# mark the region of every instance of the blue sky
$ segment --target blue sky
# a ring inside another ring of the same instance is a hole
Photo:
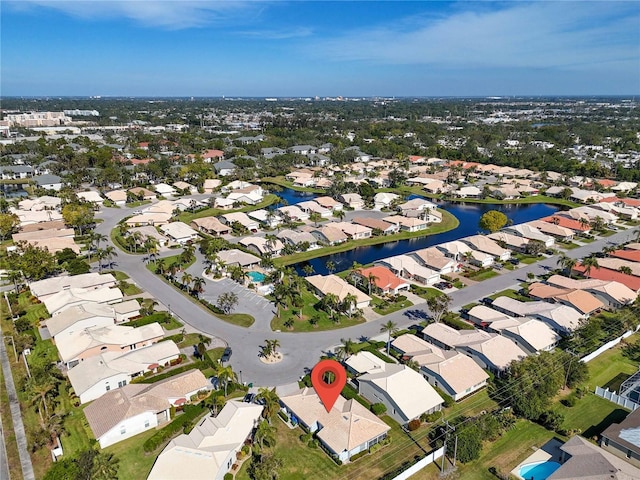
[[[215,0],[190,1],[3,0],[1,22],[1,95],[264,96],[454,96],[519,95],[611,95],[640,94],[640,2],[557,1],[509,2],[469,1],[453,2],[419,1],[356,2],[336,1],[321,2],[256,0],[227,2]]]

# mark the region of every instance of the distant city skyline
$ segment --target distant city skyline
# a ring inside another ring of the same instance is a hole
[[[1,95],[8,96],[283,97],[415,97],[640,95],[640,2],[461,2],[413,1],[361,2],[209,1],[139,1],[23,0],[3,1],[2,22]]]

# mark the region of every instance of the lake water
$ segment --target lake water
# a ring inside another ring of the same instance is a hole
[[[460,224],[456,229],[439,234],[369,246],[359,247],[346,252],[321,257],[294,265],[300,274],[302,266],[308,263],[312,265],[316,273],[327,275],[326,262],[331,259],[335,264],[338,272],[350,268],[354,261],[363,264],[368,264],[387,257],[403,254],[472,235],[482,233],[478,225],[480,217],[489,210],[500,210],[515,224],[523,223],[551,215],[560,209],[556,206],[545,204],[515,204],[499,205],[468,203],[458,203],[435,201],[439,207],[451,213],[459,220]],[[292,205],[307,200],[313,200],[317,195],[312,193],[298,192],[290,189],[286,189],[278,194]],[[417,198],[417,195],[412,195],[408,198]]]

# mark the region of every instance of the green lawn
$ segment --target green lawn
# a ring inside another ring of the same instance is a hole
[[[495,300],[497,298],[501,296],[504,296],[512,298],[523,302],[528,302],[533,300],[529,297],[528,297],[521,295],[514,290],[510,289],[506,289],[506,290],[496,293],[488,297]]]
[[[210,358],[213,363],[217,363],[223,355],[225,348],[221,347],[217,347],[206,351],[206,355]]]
[[[412,283],[410,290],[413,293],[417,295],[426,300],[428,300],[433,297],[439,296],[440,295],[444,295],[444,293],[437,289],[430,287],[425,287],[414,285]]]
[[[183,348],[195,345],[199,343],[200,341],[200,335],[196,333],[189,333],[184,336],[184,340],[180,342],[176,345],[180,348]]]
[[[606,230],[602,232],[598,232],[597,234],[602,237],[607,237],[612,236],[612,235],[617,232],[610,230]]]
[[[597,437],[603,431],[613,423],[619,423],[628,415],[628,411],[607,400],[597,396],[593,393],[589,393],[582,398],[579,399],[573,407],[567,407],[559,403],[556,405],[555,409],[565,415],[564,429],[579,430],[584,437],[589,438]]]
[[[215,316],[226,322],[239,326],[244,327],[249,327],[255,323],[255,318],[249,314],[243,313],[237,313],[225,315],[216,313]]]
[[[575,243],[571,242],[556,242],[556,246],[557,246],[566,250],[571,250],[579,247],[579,245]]]
[[[280,319],[276,314],[271,322],[271,329],[275,330],[299,332],[304,332],[328,330],[343,328],[362,323],[365,321],[357,317],[349,317],[342,314],[338,323],[332,321],[329,316],[328,313],[315,307],[320,300],[306,288],[302,288],[301,295],[303,304],[302,311],[302,316],[300,316],[300,308],[294,308],[290,305],[286,309],[280,306]],[[314,316],[319,319],[315,327],[308,320]],[[292,328],[286,328],[285,323],[291,319],[294,323]]]
[[[223,210],[215,208],[208,208],[194,213],[184,212],[179,215],[178,219],[188,225],[194,219],[212,216],[216,216],[227,213],[238,212],[247,212],[265,208],[277,202],[279,198],[273,194],[269,194],[264,197],[263,201],[257,204],[244,207],[239,209],[227,210]]]
[[[374,296],[371,303],[372,309],[377,313],[381,315],[387,315],[402,309],[410,307],[414,304],[410,300],[406,299],[402,301],[396,302],[386,302],[382,299]]]
[[[617,346],[607,351],[588,363],[590,376],[589,383],[589,390],[593,391],[596,386],[606,387],[612,383],[620,384],[620,378],[626,378],[634,373],[638,370],[638,365],[623,355],[621,346]],[[636,343],[640,338],[640,334],[635,334],[625,340],[628,343]]]
[[[129,296],[141,294],[144,291],[135,285],[126,281],[122,281],[122,286],[125,288],[121,288],[122,291],[125,296]]]
[[[496,271],[492,270],[488,270],[486,271],[482,271],[476,274],[472,274],[467,277],[471,280],[477,281],[481,281],[489,279],[499,275]]]
[[[126,207],[133,208],[151,203],[151,201],[149,200],[144,200],[140,201],[136,201],[124,204],[126,205]]]
[[[422,445],[424,441],[417,445],[407,434],[403,432],[399,425],[387,416],[381,418],[391,426],[390,436],[392,440],[390,444],[381,448],[371,455],[364,456],[349,464],[339,466],[329,458],[327,454],[319,448],[311,448],[301,442],[299,437],[304,433],[299,427],[291,431],[280,419],[275,422],[277,443],[273,450],[276,455],[282,459],[283,465],[279,472],[279,480],[286,480],[312,479],[325,480],[340,478],[371,480],[377,478],[415,456],[423,456],[426,452]],[[247,472],[248,460],[236,476],[236,480],[250,480]]]
[[[119,460],[118,478],[130,480],[145,480],[151,470],[157,456],[162,451],[160,449],[152,454],[145,453],[143,447],[144,442],[156,433],[156,429],[152,429],[106,448],[105,451],[109,453],[113,453]]]

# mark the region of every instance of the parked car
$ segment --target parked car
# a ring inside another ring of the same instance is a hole
[[[509,261],[512,265],[518,265],[520,264],[520,260],[516,258],[510,258]]]
[[[485,305],[491,305],[493,303],[493,299],[489,298],[490,297],[485,297],[480,300],[480,304],[481,303]]]
[[[243,402],[248,403],[253,403],[255,399],[256,395],[251,393],[248,393],[244,396],[243,401]]]
[[[232,350],[230,347],[226,347],[220,359],[221,362],[224,363],[229,361],[232,354]]]

